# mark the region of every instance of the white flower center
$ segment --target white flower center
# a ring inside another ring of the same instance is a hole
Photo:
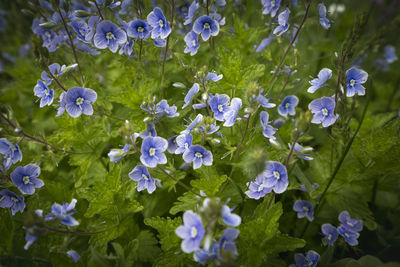
[[[11,197],[11,200],[16,203],[19,201],[17,198],[13,197]]]
[[[221,113],[223,110],[223,106],[222,105],[218,105],[218,109]]]
[[[275,171],[273,173],[274,177],[278,180],[280,179],[280,175],[279,172]]]
[[[142,178],[147,181],[148,179],[149,181],[148,177],[144,174],[142,174]]]
[[[156,151],[155,148],[150,148],[149,151],[150,156],[154,156]]]
[[[196,45],[196,41],[194,39],[192,42],[192,46],[195,47]]]
[[[28,176],[24,176],[23,178],[23,182],[24,184],[28,184],[30,182],[30,178]]]
[[[309,208],[305,206],[304,205],[303,210],[308,211],[309,211]]]
[[[350,237],[348,233],[344,233],[344,234],[348,239]]]
[[[46,89],[45,88],[44,92],[47,97],[49,95],[49,91]]]
[[[184,147],[186,148],[184,149],[188,149],[189,146],[188,143],[185,143]]]
[[[262,191],[264,187],[262,183],[258,188],[258,191]]]
[[[144,30],[144,28],[142,27],[138,27],[137,31],[140,33],[142,33]]]
[[[355,82],[354,78],[353,80],[352,78],[350,81],[350,86],[354,86]]]
[[[330,233],[327,238],[329,240],[333,239],[332,238],[332,235]]]
[[[51,37],[51,36],[50,32],[45,32],[45,34],[47,37]]]
[[[76,104],[79,105],[83,104],[84,100],[82,97],[78,97],[76,100]]]
[[[328,110],[325,108],[323,108],[322,111],[323,115],[326,116],[328,115]]]
[[[197,235],[197,230],[194,226],[190,229],[192,230],[190,232],[191,238],[195,238]]]
[[[164,25],[163,21],[160,19],[159,22],[158,22],[160,27],[163,27]]]
[[[347,226],[348,225],[352,227],[355,225],[350,222],[347,222]]]
[[[285,108],[288,108],[290,105],[290,103],[286,103],[285,106]]]
[[[109,31],[106,35],[106,37],[108,40],[113,39],[114,39],[114,34],[110,32]]]
[[[196,152],[195,155],[197,158],[202,158],[203,156],[200,152]]]
[[[79,32],[81,35],[85,35],[85,31],[82,29],[80,29]]]
[[[273,0],[271,2],[271,7],[274,7],[275,5],[275,1]]]
[[[210,24],[209,23],[205,23],[204,26],[205,29],[209,29],[210,28]]]

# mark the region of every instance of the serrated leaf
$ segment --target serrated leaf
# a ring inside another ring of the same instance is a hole
[[[194,193],[190,192],[185,192],[182,196],[178,197],[178,201],[174,203],[171,209],[170,208],[170,213],[174,215],[178,213],[179,212],[189,210],[194,210],[198,202],[197,197]]]
[[[157,217],[147,218],[144,221],[145,224],[154,228],[160,233],[157,236],[160,241],[163,250],[165,251],[173,249],[177,249],[180,247],[180,243],[181,239],[175,234],[175,229],[182,224],[182,219],[179,217],[172,219],[169,217],[165,218]]]

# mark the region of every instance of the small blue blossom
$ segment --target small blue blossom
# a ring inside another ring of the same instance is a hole
[[[155,191],[156,187],[155,183],[155,179],[151,177],[146,167],[141,165],[137,165],[129,174],[129,178],[138,183],[137,186],[137,191],[139,192],[145,189],[147,189],[148,193],[150,194]]]
[[[204,264],[211,260],[212,260],[218,257],[219,253],[219,247],[217,243],[213,243],[209,249],[210,250],[207,250],[200,248],[194,252],[194,260],[199,263],[202,264]]]
[[[198,114],[194,120],[189,124],[185,130],[180,133],[183,134],[190,133],[201,121],[202,123],[203,117],[203,115],[202,114]]]
[[[122,45],[127,42],[127,37],[126,32],[110,21],[105,20],[98,24],[96,29],[96,33],[94,36],[94,44],[97,48],[102,49],[109,48],[111,52],[115,53],[120,45]]]
[[[195,251],[199,249],[202,240],[204,236],[205,232],[202,221],[199,215],[190,210],[185,212],[183,215],[183,225],[179,226],[175,231],[176,235],[183,240],[181,244],[182,251],[186,253],[190,253]]]
[[[278,15],[278,23],[279,25],[273,30],[273,34],[279,36],[286,32],[288,29],[290,25],[288,24],[289,14],[290,16],[290,11],[287,7],[285,10]]]
[[[203,41],[208,41],[211,35],[212,36],[217,36],[219,32],[219,23],[210,17],[206,15],[204,15],[200,17],[194,22],[193,29],[194,32],[199,35],[201,34]]]
[[[34,194],[35,190],[35,188],[41,188],[44,184],[42,180],[36,178],[40,175],[40,167],[34,164],[29,164],[23,167],[19,166],[11,173],[11,179],[15,186],[19,189],[21,193],[30,195]]]
[[[229,103],[230,99],[228,95],[224,94],[220,95],[221,94],[216,94],[216,95],[212,97],[209,101],[209,104],[211,109],[214,113],[214,118],[219,121],[224,121],[224,114],[230,110]]]
[[[309,221],[313,221],[314,217],[314,209],[312,204],[311,203],[311,202],[304,200],[296,200],[293,206],[293,210],[297,212],[297,216],[298,218],[302,218],[306,217]]]
[[[255,181],[252,181],[247,184],[249,188],[249,190],[244,193],[250,198],[253,199],[258,199],[264,197],[264,196],[272,191],[272,188],[271,188],[264,186],[264,181],[265,179],[263,175],[261,174],[259,175],[258,175]]]
[[[24,228],[26,231],[25,238],[26,244],[24,246],[24,250],[28,250],[31,245],[36,241],[37,237],[35,235],[34,237],[35,229],[38,226],[32,226],[34,227],[25,228],[24,226]]]
[[[193,169],[197,169],[199,168],[203,165],[207,166],[211,166],[213,162],[213,156],[211,152],[207,150],[203,147],[199,145],[191,145],[183,154],[183,158],[186,163],[192,163],[193,161]]]
[[[162,99],[157,105],[157,117],[160,118],[165,114],[166,115],[169,117],[175,117],[179,116],[179,113],[175,112],[177,111],[177,107],[175,105],[170,107],[167,101],[167,100]]]
[[[293,151],[298,154],[297,157],[306,160],[313,160],[313,158],[305,154],[306,153],[313,150],[313,148],[311,147],[304,147],[299,144],[296,142],[294,146],[294,147]],[[292,147],[292,146],[289,142],[289,144],[288,145],[290,150]]]
[[[122,45],[118,53],[121,55],[124,54],[129,57],[131,57],[133,52],[134,39],[128,38],[126,43]]]
[[[306,256],[302,255],[304,254],[296,253],[294,257],[295,259],[295,264],[290,265],[289,267],[306,267],[304,266],[311,267],[315,267],[317,264],[320,258],[320,255],[316,252],[312,250],[311,250],[307,252]]]
[[[280,5],[280,0],[262,0],[263,9],[262,14],[266,15],[269,14],[272,16],[270,17],[275,17],[276,14],[279,9]]]
[[[234,255],[238,255],[237,249],[236,246],[236,242],[234,242],[238,236],[240,232],[240,231],[234,228],[226,228],[223,233],[219,241],[219,250],[220,248],[219,254],[221,254],[221,252],[230,252],[234,254]]]
[[[158,47],[165,47],[167,42],[165,39],[155,38],[154,40],[153,38],[154,44],[157,48]]]
[[[264,96],[263,94],[263,90],[261,90],[258,95],[257,98],[254,94],[252,98],[259,102],[262,107],[267,108],[272,108],[276,106],[274,103],[269,103],[269,102],[271,98],[266,98],[266,93]]]
[[[342,236],[349,245],[354,246],[358,245],[358,238],[360,235],[359,233],[355,232],[351,232],[349,231],[341,225],[337,229],[338,233]]]
[[[298,104],[299,100],[297,96],[293,95],[289,96],[286,96],[282,102],[281,105],[278,106],[278,113],[283,116],[291,115],[294,116],[296,112],[295,113],[295,108]]]
[[[327,68],[323,68],[319,73],[317,78],[314,79],[308,82],[312,85],[312,86],[308,88],[307,92],[312,93],[313,93],[323,86],[327,80],[331,78],[332,74],[332,70],[331,70]]]
[[[359,96],[365,95],[365,87],[360,84],[364,84],[367,81],[368,77],[368,73],[363,70],[359,69],[353,67],[353,68],[350,69],[346,71],[347,81],[347,91],[346,95],[347,97],[351,97],[355,95],[356,94],[361,95]]]
[[[78,40],[79,40],[86,43],[91,43],[95,33],[94,27],[97,22],[99,21],[99,17],[97,16],[91,16],[88,21],[88,25],[85,21],[78,19],[79,20],[74,20],[70,23],[72,28],[75,32]]]
[[[140,159],[143,164],[148,167],[153,168],[157,166],[157,164],[165,164],[167,163],[167,159],[164,153],[168,146],[168,142],[164,139],[165,138],[148,136],[149,137],[144,138],[141,148],[142,155],[141,155]]]
[[[275,161],[270,161],[266,162],[266,168],[263,172],[262,175],[265,177],[264,184],[265,187],[272,188],[274,192],[278,194],[282,193],[287,189],[288,185],[288,177],[286,167],[280,163]]]
[[[112,149],[108,154],[109,159],[110,157],[110,161],[115,163],[120,161],[127,153],[129,151],[130,145],[126,143],[122,149]]]
[[[199,4],[197,0],[194,0],[189,7],[187,15],[185,18],[184,23],[184,25],[187,25],[192,23],[195,13],[198,9],[199,8]]]
[[[40,106],[41,108],[45,106],[46,105],[51,105],[53,101],[54,95],[54,91],[53,89],[49,89],[47,85],[41,80],[38,80],[36,85],[34,88],[34,95],[40,98]]]
[[[257,53],[260,52],[269,46],[272,41],[273,41],[275,37],[272,35],[267,38],[263,39],[260,43],[256,48],[256,51]]]
[[[61,205],[57,203],[54,203],[51,208],[51,214],[47,214],[45,217],[45,221],[51,221],[55,219],[59,219],[61,223],[67,226],[75,226],[79,225],[79,222],[75,220],[72,216],[76,212],[75,210],[75,206],[77,201],[76,199],[72,199],[71,203],[64,203]]]
[[[188,150],[191,145],[192,145],[193,137],[191,134],[181,134],[183,135],[179,135],[176,139],[177,149],[175,150],[175,154],[182,154],[187,150]]]
[[[225,122],[224,122],[223,126],[228,127],[229,127],[233,126],[237,118],[239,111],[239,110],[242,105],[242,100],[239,98],[234,98],[231,100],[231,104],[227,112],[224,113],[224,118]]]
[[[173,136],[166,141],[168,141],[168,145],[167,150],[169,153],[174,154],[176,150],[178,147],[176,140],[177,136],[176,134],[175,136]]]
[[[325,16],[327,16],[327,12],[326,7],[323,3],[319,3],[321,4],[318,4],[318,8],[319,16],[320,25],[325,29],[329,29],[331,25],[329,19]]]
[[[384,49],[384,55],[383,55],[386,62],[390,64],[398,60],[398,57],[396,56],[395,47],[391,45],[386,45]]]
[[[269,115],[266,111],[262,111],[260,114],[260,118],[263,135],[267,138],[275,140],[276,138],[274,135],[277,129],[270,125],[269,124],[273,121],[268,121],[269,117]]]
[[[127,33],[129,37],[135,38],[136,40],[141,39],[145,40],[150,36],[151,32],[151,26],[145,21],[138,19],[136,19],[128,23]]]
[[[308,107],[314,115],[314,116],[311,122],[317,124],[322,123],[322,127],[327,127],[333,124],[336,120],[338,116],[337,117],[334,113],[335,105],[335,100],[331,97],[321,97],[323,98],[316,99],[311,102]]]
[[[201,125],[198,129],[203,132],[207,135],[210,135],[218,131],[220,127],[216,125],[216,122],[209,124],[205,124]]]
[[[65,101],[65,108],[68,113],[71,117],[76,118],[82,114],[89,115],[93,115],[93,109],[92,104],[97,100],[97,96],[96,92],[91,89],[87,88],[77,87],[72,87],[67,91],[65,97],[64,95]],[[63,99],[61,99],[60,106],[61,107]]]
[[[67,256],[73,260],[75,264],[76,263],[79,261],[80,257],[80,255],[74,250],[70,250],[68,251],[67,252]]]
[[[349,213],[347,211],[343,211],[339,214],[338,218],[341,223],[341,226],[348,231],[353,233],[360,232],[363,228],[363,224],[361,220],[354,219],[350,217]]]
[[[62,92],[60,96],[60,100],[59,101],[60,105],[58,109],[57,108],[57,112],[56,117],[58,117],[62,115],[65,111],[66,107],[65,108],[66,104],[66,99],[65,97],[67,93],[66,92]]]
[[[223,74],[221,74],[219,75],[214,72],[211,72],[207,73],[207,74],[205,78],[214,82],[216,82],[222,79],[223,78]]]
[[[0,200],[0,207],[3,208],[11,208],[12,215],[14,216],[16,212],[20,212],[21,213],[24,211],[25,207],[24,197],[15,194],[7,189],[3,189],[5,190],[0,191],[0,195],[2,196]]]
[[[239,215],[235,214],[233,214],[231,209],[226,205],[223,205],[221,214],[223,222],[228,225],[236,227],[240,225],[241,221],[241,217]]]
[[[152,28],[151,34],[151,38],[154,39],[159,37],[162,39],[166,39],[171,32],[171,28],[169,23],[166,19],[161,9],[157,7],[147,15],[147,20],[149,24]]]
[[[198,38],[198,36],[194,31],[190,31],[185,35],[184,39],[186,46],[184,52],[185,53],[190,53],[191,56],[194,56],[197,52],[200,46]]]
[[[16,145],[15,145],[10,142],[5,138],[1,138],[0,141],[0,154],[2,155],[3,161],[3,167],[0,163],[0,170],[2,170],[4,166],[7,171],[13,163],[14,164],[17,162],[22,160],[22,153],[17,143]]]
[[[64,65],[60,66],[58,63],[54,63],[50,65],[49,64],[48,68],[50,72],[53,76],[61,76],[67,69],[68,68]],[[41,78],[47,86],[51,84],[53,80],[51,77],[48,77],[48,73],[45,71],[43,71],[41,75]],[[78,65],[76,64],[75,64],[68,67],[70,69],[72,69]]]
[[[324,224],[321,226],[321,230],[324,235],[324,237],[327,241],[329,243],[327,244],[332,246],[337,239],[338,235],[338,233],[337,228],[330,224]]]
[[[198,83],[194,83],[191,89],[189,90],[184,99],[184,103],[186,103],[182,106],[182,110],[183,109],[188,106],[191,102],[194,95],[198,93],[200,88]]]

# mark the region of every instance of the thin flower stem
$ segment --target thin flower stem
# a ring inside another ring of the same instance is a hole
[[[166,43],[166,47],[164,52],[162,65],[161,82],[162,85],[164,77],[165,65],[166,59],[168,54],[169,44],[170,35],[172,34],[172,31],[174,23],[175,5],[175,1],[173,0],[171,0],[171,33],[168,35]]]
[[[51,71],[48,72],[52,78],[53,79],[54,79],[57,84],[60,88],[66,92],[67,90],[63,85],[58,79],[58,78],[55,77],[51,72]]]
[[[86,235],[93,235],[105,232],[112,229],[116,227],[118,227],[119,224],[106,228],[105,229],[91,232],[79,231],[79,230],[71,232],[72,231],[67,230],[63,230],[56,228],[50,227],[45,225],[44,228],[49,231],[54,232],[66,234],[77,235],[83,236]]]
[[[194,194],[200,196],[200,195],[192,190],[192,188],[191,188],[171,175],[165,170],[162,168],[158,166],[157,168],[160,170],[170,178],[183,187]]]
[[[139,46],[139,54],[138,59],[140,63],[141,61],[142,53],[143,39],[140,39]]]
[[[285,165],[287,169],[290,161],[290,159],[293,153],[295,145],[301,134],[301,132],[299,131],[296,136],[294,140],[289,153],[287,157]]]
[[[94,1],[95,5],[100,17],[101,17],[102,20],[104,20],[104,18],[98,5],[96,1]]]

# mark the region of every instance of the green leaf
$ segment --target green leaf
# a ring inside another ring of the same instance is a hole
[[[195,194],[189,191],[190,192],[185,192],[182,196],[178,197],[178,201],[174,203],[172,207],[169,212],[174,215],[178,213],[179,212],[189,210],[194,210],[198,202],[197,197]]]
[[[175,229],[182,224],[182,219],[179,217],[172,219],[169,217],[165,218],[157,217],[147,218],[144,221],[145,224],[154,228],[160,233],[157,236],[160,241],[163,250],[166,251],[174,249],[178,249],[180,246],[181,240],[175,233]]]

